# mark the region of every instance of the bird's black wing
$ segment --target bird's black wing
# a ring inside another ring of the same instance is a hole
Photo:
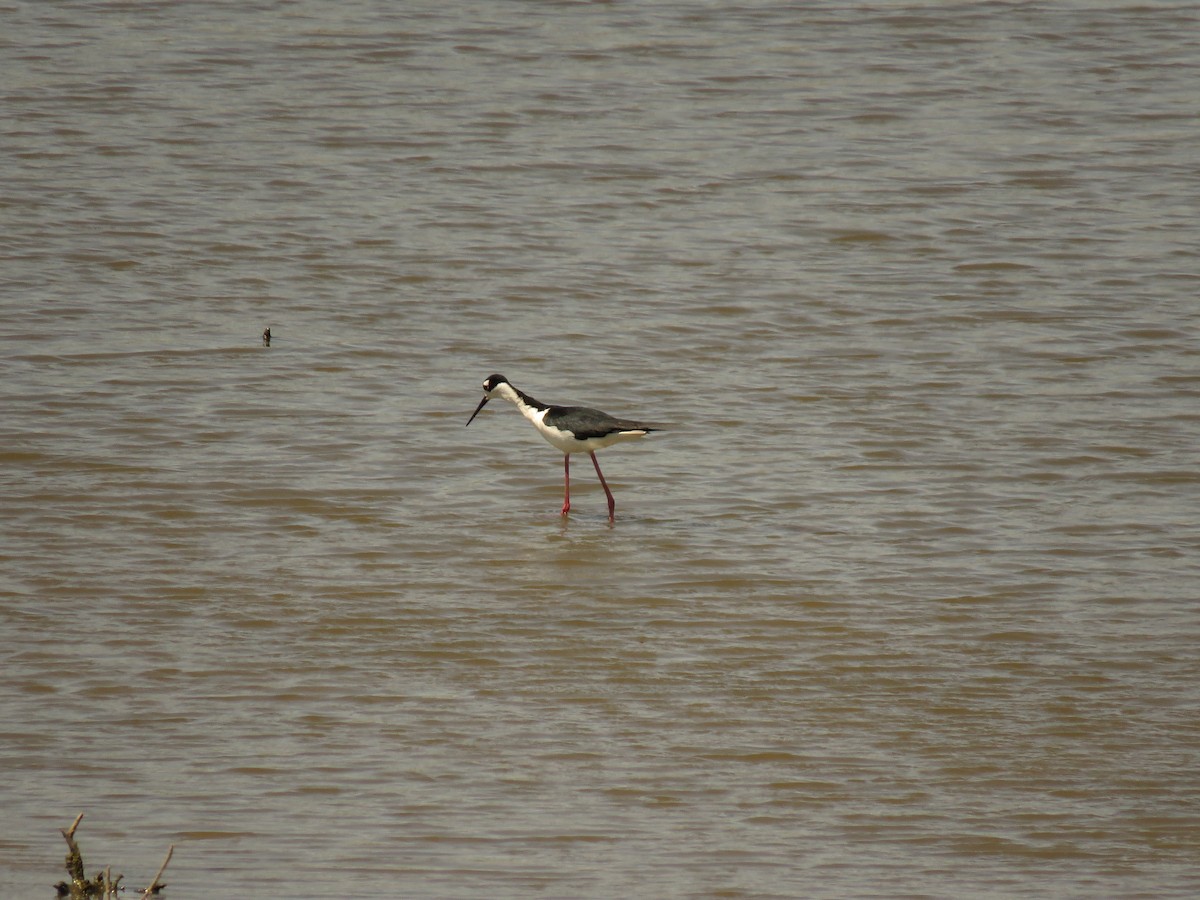
[[[572,407],[550,406],[545,422],[561,427],[567,427],[580,440],[603,437],[615,433],[629,431],[652,431],[656,429],[628,420],[618,419],[602,411],[586,407]]]

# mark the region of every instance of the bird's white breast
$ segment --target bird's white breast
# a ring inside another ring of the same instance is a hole
[[[527,412],[523,409],[527,417],[534,425],[540,434],[551,444],[565,453],[580,452],[587,449],[596,449],[587,447],[588,442],[577,440],[572,433],[547,424],[544,421],[548,410],[531,410]]]

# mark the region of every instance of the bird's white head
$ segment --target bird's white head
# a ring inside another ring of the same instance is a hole
[[[484,396],[466,424],[469,426],[471,422],[487,403],[491,399],[497,396],[504,396],[501,387],[508,387],[511,392],[511,386],[506,377],[500,374],[493,374],[486,379],[483,383]]]

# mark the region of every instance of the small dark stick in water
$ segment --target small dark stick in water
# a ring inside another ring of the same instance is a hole
[[[269,327],[264,330],[262,336],[262,342],[264,347],[269,347],[271,342],[271,331]]]

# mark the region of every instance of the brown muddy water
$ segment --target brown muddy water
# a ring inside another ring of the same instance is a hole
[[[168,897],[1193,897],[1200,891],[1200,406],[1197,121],[1200,15],[1192,4],[319,3],[298,2],[6,4],[3,11],[0,256],[0,896],[49,897],[66,849],[58,833],[81,810],[84,859],[147,883],[171,842]],[[560,517],[562,458],[502,401],[463,427],[493,371],[539,398],[667,424],[667,431],[598,454],[618,502],[614,524],[585,457],[573,466],[572,515]]]

